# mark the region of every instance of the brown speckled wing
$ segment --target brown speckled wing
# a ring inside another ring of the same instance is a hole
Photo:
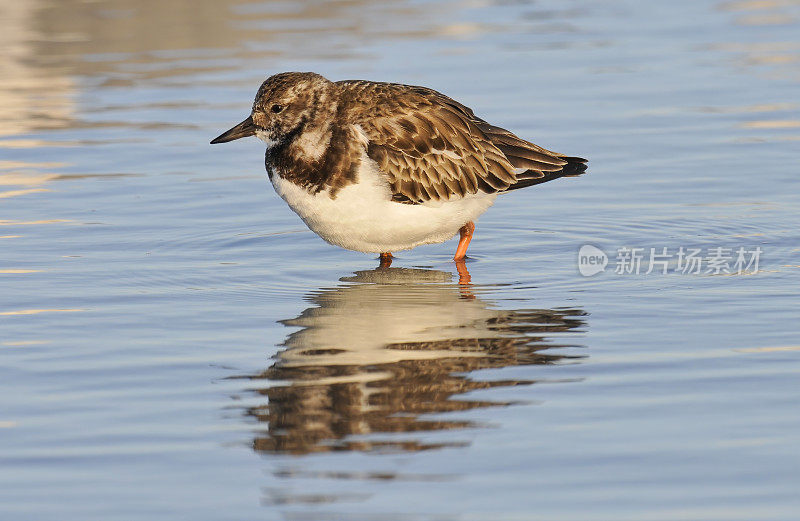
[[[342,100],[354,110],[350,115],[363,129],[369,141],[367,153],[387,176],[395,202],[420,203],[480,192],[495,193],[543,182],[566,175],[578,175],[585,170],[584,159],[564,157],[523,140],[506,130],[492,125],[474,115],[471,109],[440,93],[423,87],[358,81],[339,82],[342,89]],[[584,170],[570,172],[572,164],[580,164]],[[362,103],[346,103],[350,99]],[[366,106],[362,100],[370,100]]]
[[[463,196],[481,191],[491,193],[504,190],[516,182],[514,167],[498,148],[494,146],[467,113],[454,101],[429,89],[392,84],[380,84],[364,82],[347,82],[360,98],[371,100],[369,109],[357,120],[369,140],[367,155],[376,161],[387,177],[396,201],[414,203],[447,199],[453,196]]]

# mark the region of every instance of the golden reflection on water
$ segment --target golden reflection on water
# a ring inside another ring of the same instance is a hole
[[[44,224],[65,223],[70,222],[69,220],[59,219],[51,219],[31,221],[20,221],[0,219],[0,226],[12,226],[33,225]],[[18,237],[20,236],[4,236],[4,238]]]
[[[243,376],[264,385],[253,391],[267,403],[246,408],[246,414],[264,425],[252,442],[256,452],[301,454],[331,451],[418,451],[464,444],[459,441],[424,441],[410,433],[479,427],[474,421],[433,414],[512,404],[483,397],[467,398],[462,395],[475,390],[537,383],[536,379],[478,380],[468,373],[481,369],[574,362],[586,356],[554,348],[576,347],[571,343],[559,343],[553,337],[582,330],[584,312],[578,309],[535,309],[501,310],[471,293],[470,286],[451,284],[451,273],[424,269],[380,268],[341,279],[344,285],[315,292],[308,299],[314,304],[295,318],[284,320],[283,325],[301,328],[288,336],[274,363],[260,374]]]
[[[33,66],[32,62],[36,61],[37,50],[32,43],[42,38],[43,34],[37,24],[37,19],[45,3],[35,0],[22,2],[3,1],[0,5],[0,12],[2,27],[0,31],[0,45],[4,55],[0,62],[0,74],[4,80],[0,83],[0,120],[4,121],[0,129],[0,138],[28,133],[37,128],[37,123],[44,117],[56,121],[67,121],[72,118],[75,110],[72,98],[76,89],[74,79],[57,70]]]
[[[22,195],[27,195],[33,193],[46,192],[51,190],[45,189],[23,189],[21,190],[14,190],[4,191],[0,192],[0,199],[5,198],[16,197]]]
[[[83,309],[26,309],[22,310],[19,310],[0,312],[0,315],[6,316],[15,315],[30,315],[43,313],[64,312],[77,312],[86,311]]]
[[[800,128],[800,120],[759,120],[755,121],[751,121],[745,122],[740,125],[745,128],[762,128],[769,129],[792,128]]]
[[[462,39],[479,30],[472,24],[459,23],[454,15],[468,6],[456,3],[420,5],[406,0],[327,2],[314,2],[227,0],[172,0],[168,2],[153,0],[61,0],[57,2],[0,0],[5,31],[0,31],[0,41],[8,51],[9,59],[1,63],[5,78],[14,78],[14,84],[0,86],[0,110],[26,111],[33,99],[38,100],[37,110],[13,119],[21,122],[30,119],[31,115],[56,122],[72,116],[74,92],[81,87],[72,79],[76,76],[100,77],[103,86],[118,87],[175,76],[188,76],[238,69],[241,65],[236,59],[258,59],[268,70],[271,60],[289,55],[307,58],[347,59],[362,55],[363,42],[374,40],[406,40],[438,36],[446,38]],[[37,96],[26,95],[29,90],[36,90]]]

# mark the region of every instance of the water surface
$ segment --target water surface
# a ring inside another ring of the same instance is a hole
[[[0,518],[19,520],[169,519],[226,520],[793,520],[799,508],[798,289],[800,274],[797,161],[800,136],[800,8],[796,2],[431,2],[63,1],[0,2],[0,73],[0,318]],[[505,195],[480,219],[467,266],[470,284],[450,260],[456,242],[401,252],[391,269],[381,269],[373,256],[333,248],[312,234],[272,191],[263,169],[263,145],[252,139],[211,148],[207,141],[245,117],[257,87],[267,75],[284,70],[314,70],[334,79],[359,78],[425,84],[463,101],[484,118],[548,148],[590,159],[589,174]],[[758,273],[682,273],[673,256],[663,272],[614,273],[620,248],[662,249],[761,250]],[[610,256],[605,272],[586,278],[578,270],[578,249],[590,243]]]

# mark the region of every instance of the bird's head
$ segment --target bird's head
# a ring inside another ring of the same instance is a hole
[[[330,113],[336,110],[333,94],[334,84],[319,74],[308,72],[285,72],[272,76],[262,83],[257,93],[250,116],[239,124],[212,140],[212,144],[223,143],[254,135],[266,142],[270,146],[293,139],[309,127],[318,125],[321,120],[327,120]]]

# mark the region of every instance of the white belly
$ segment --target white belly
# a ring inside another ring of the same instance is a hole
[[[339,190],[333,200],[326,190],[312,195],[308,191],[281,178],[276,174],[271,176],[272,183],[276,191],[301,218],[309,228],[329,243],[348,249],[365,252],[393,252],[413,248],[419,245],[442,242],[452,238],[465,223],[473,221],[490,207],[496,198],[496,194],[480,193],[442,202],[432,202],[421,204],[405,204],[391,201],[391,193],[384,177],[377,169],[377,164],[364,154],[358,174],[358,182]]]

